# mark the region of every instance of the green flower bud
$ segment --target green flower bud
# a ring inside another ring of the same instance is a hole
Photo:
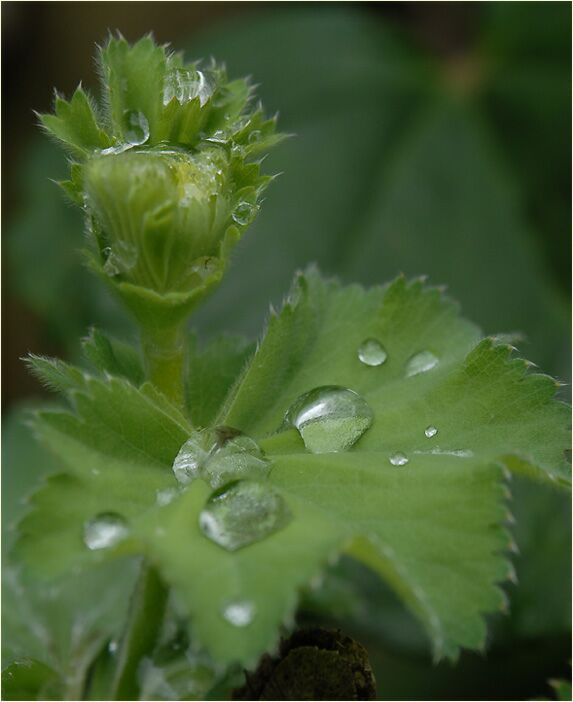
[[[54,115],[40,115],[43,126],[72,152],[71,179],[62,183],[68,195],[85,209],[91,241],[90,263],[129,307],[144,328],[157,331],[180,323],[222,277],[231,250],[258,211],[261,194],[271,178],[260,174],[260,163],[254,159],[283,137],[275,133],[275,119],[265,119],[261,107],[251,108],[252,89],[246,80],[228,82],[224,69],[213,64],[204,70],[197,64],[184,65],[180,55],[171,54],[147,36],[131,47],[123,38],[111,39],[100,53],[103,98],[100,110],[80,86],[69,102],[58,96]]]

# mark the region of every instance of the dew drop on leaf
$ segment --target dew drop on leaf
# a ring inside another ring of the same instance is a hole
[[[195,431],[192,435],[181,447],[174,461],[172,468],[176,478],[183,485],[189,484],[193,480],[200,477],[200,471],[209,456],[210,446],[205,448],[205,431]]]
[[[263,539],[284,527],[291,520],[291,513],[282,496],[266,484],[252,481],[236,481],[215,492],[209,499],[199,516],[199,525],[204,535],[215,543],[229,551],[233,551]]]
[[[169,504],[177,497],[178,491],[176,488],[167,488],[162,490],[158,490],[156,494],[156,502],[158,506],[165,506]]]
[[[265,477],[270,469],[270,463],[264,456],[262,451],[254,440],[229,427],[218,427],[213,430],[204,429],[193,432],[192,436],[183,444],[173,464],[173,470],[178,481],[184,485],[199,477],[207,481],[214,488],[218,488],[231,481],[243,478]]]
[[[413,355],[408,361],[406,365],[406,376],[412,376],[429,371],[438,365],[439,360],[432,352],[425,350]]]
[[[313,453],[324,453],[344,451],[354,445],[373,423],[373,412],[365,400],[356,392],[340,386],[321,386],[302,395],[291,405],[285,416],[284,425],[295,427],[299,432],[307,449]]]
[[[231,602],[224,606],[221,612],[224,619],[235,627],[246,627],[253,621],[256,611],[254,603],[250,601],[239,601]]]
[[[371,366],[378,366],[383,364],[387,359],[387,353],[385,349],[379,341],[373,338],[368,338],[358,347],[358,358],[364,365]]]
[[[245,435],[241,435],[230,439],[212,453],[204,465],[203,476],[213,488],[219,488],[230,481],[240,478],[253,478],[266,476],[270,469],[270,463],[264,456],[262,451],[256,442],[251,438]]]
[[[249,224],[255,216],[257,210],[257,206],[245,201],[241,201],[236,206],[231,215],[234,222],[241,226],[245,226]]]
[[[175,98],[180,104],[186,103],[198,97],[200,105],[202,108],[212,95],[214,86],[209,78],[203,71],[183,68],[177,68],[168,72],[165,79],[163,94],[163,105],[168,105],[171,100]]]
[[[409,460],[405,454],[401,452],[397,452],[393,454],[389,457],[390,463],[394,466],[403,466],[407,464]]]
[[[119,514],[112,512],[106,512],[98,515],[85,523],[83,539],[86,546],[91,550],[97,550],[111,547],[115,545],[126,537],[128,533],[128,528],[126,520]]]
[[[424,430],[424,435],[428,438],[432,438],[437,435],[438,431],[438,430],[435,426],[431,425]]]
[[[144,114],[139,111],[129,110],[124,113],[124,136],[126,141],[133,146],[143,145],[149,138],[150,133],[148,121]]]

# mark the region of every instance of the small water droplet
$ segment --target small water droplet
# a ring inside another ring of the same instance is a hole
[[[90,550],[97,550],[111,547],[117,544],[127,536],[128,532],[128,527],[126,521],[120,514],[110,512],[100,514],[84,524],[84,530],[83,541]]]
[[[257,206],[245,201],[241,201],[236,206],[231,215],[234,222],[241,226],[246,226],[253,220],[258,208]]]
[[[205,141],[212,143],[221,145],[225,145],[229,141],[229,137],[227,133],[222,130],[217,130],[210,135],[205,137]]]
[[[256,143],[261,140],[262,134],[260,130],[254,130],[249,134],[248,139],[248,144],[252,144]]]
[[[150,133],[148,120],[142,112],[133,110],[127,110],[124,114],[124,137],[127,143],[133,146],[143,145],[149,138]]]
[[[424,430],[424,435],[428,438],[432,438],[437,435],[438,431],[438,430],[435,426],[431,425]]]
[[[285,416],[284,425],[295,427],[299,432],[308,450],[314,453],[323,453],[344,451],[354,445],[373,423],[373,413],[366,401],[356,392],[340,386],[321,386],[301,395],[291,406]]]
[[[389,462],[394,466],[403,466],[407,464],[409,460],[405,454],[401,452],[396,452],[389,457]]]
[[[406,376],[412,376],[429,371],[438,365],[439,360],[432,352],[425,350],[412,356],[407,363],[406,368]]]
[[[204,535],[212,541],[229,551],[234,551],[255,542],[263,539],[284,527],[291,520],[291,513],[282,496],[266,484],[252,481],[237,481],[215,492],[209,499],[199,517],[199,525]]]
[[[165,506],[169,504],[176,498],[178,494],[178,490],[175,488],[168,488],[156,491],[156,502],[158,506]]]
[[[229,603],[222,608],[222,615],[225,620],[234,626],[239,627],[246,627],[253,621],[256,611],[255,604],[250,601],[243,600]]]
[[[118,642],[115,640],[111,640],[108,645],[108,652],[112,655],[116,653],[118,649]]]
[[[368,366],[378,366],[383,364],[387,359],[387,353],[385,349],[377,339],[369,338],[362,343],[358,349],[358,359],[364,364]]]

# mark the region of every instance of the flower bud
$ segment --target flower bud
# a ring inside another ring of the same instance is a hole
[[[123,38],[111,39],[100,54],[103,100],[100,111],[80,87],[69,102],[58,96],[54,115],[40,115],[42,126],[69,149],[76,160],[71,165],[71,178],[62,184],[67,194],[85,210],[92,242],[90,263],[116,291],[144,327],[156,329],[179,323],[222,277],[231,249],[258,212],[260,196],[271,178],[260,174],[260,163],[253,159],[283,137],[275,133],[275,119],[265,119],[261,107],[251,108],[252,89],[245,80],[228,82],[223,68],[213,65],[201,71],[198,64],[184,65],[182,59],[146,37],[131,47]]]

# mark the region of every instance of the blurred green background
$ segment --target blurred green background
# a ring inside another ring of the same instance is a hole
[[[79,81],[97,91],[93,44],[104,41],[108,30],[118,29],[131,41],[152,30],[158,40],[187,50],[187,57],[225,60],[231,77],[251,74],[268,112],[279,111],[281,130],[294,134],[267,159],[267,171],[283,173],[271,186],[260,216],[240,246],[227,279],[193,322],[205,338],[224,330],[256,336],[262,328],[270,301],[279,305],[295,270],[315,260],[325,273],[368,284],[384,282],[402,272],[409,276],[428,274],[432,283],[446,285],[467,316],[489,333],[518,332],[520,352],[563,380],[570,380],[571,6],[568,2],[404,3],[6,2],[2,6],[4,84],[3,117],[3,405],[6,419],[3,506],[11,520],[18,515],[17,500],[44,470],[41,454],[30,455],[27,434],[17,426],[22,404],[43,397],[39,388],[26,374],[19,358],[28,351],[77,358],[79,337],[94,323],[130,339],[133,326],[81,267],[82,223],[52,182],[67,170],[63,155],[39,133],[32,110],[50,110],[53,86],[68,96]],[[511,616],[493,623],[488,655],[465,654],[457,669],[445,664],[432,668],[416,627],[384,589],[347,563],[332,572],[323,595],[308,597],[300,617],[342,625],[367,645],[376,664],[381,699],[525,699],[546,693],[545,679],[570,671],[570,500],[553,492],[519,483],[514,486],[519,556],[514,561],[522,584],[510,587]]]

